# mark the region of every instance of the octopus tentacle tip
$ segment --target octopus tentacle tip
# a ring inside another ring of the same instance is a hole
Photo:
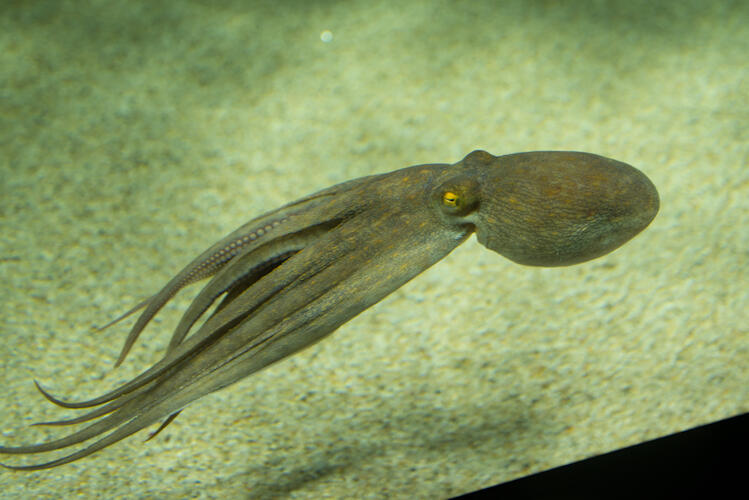
[[[69,425],[76,422],[74,422],[67,420],[59,420],[55,421],[48,421],[38,422],[30,424],[30,426],[34,427],[47,426],[60,426]]]
[[[71,403],[66,402],[59,399],[53,396],[45,389],[42,386],[37,380],[33,380],[34,383],[37,389],[46,399],[54,404],[66,408],[71,408]]]
[[[161,432],[171,423],[175,420],[181,411],[178,411],[168,416],[166,420],[162,422],[156,430],[150,433],[148,437],[143,442],[148,442],[157,436]]]
[[[101,402],[84,401],[78,402],[66,401],[59,399],[52,395],[45,389],[42,386],[37,380],[34,380],[34,383],[39,392],[49,401],[54,404],[61,407],[71,409],[76,409],[87,408],[93,406],[98,406]]]
[[[100,327],[93,325],[94,328],[98,331],[102,331],[120,322],[133,314],[144,307],[149,304],[149,303],[153,297],[150,297],[140,302],[127,311],[116,317],[112,320]]]
[[[49,463],[21,466],[17,466],[0,463],[0,467],[4,468],[8,470],[17,471],[36,471],[45,469],[53,467],[55,465],[54,461]]]

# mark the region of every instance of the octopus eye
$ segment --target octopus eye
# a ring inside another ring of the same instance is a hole
[[[437,189],[434,195],[437,203],[441,211],[447,215],[462,217],[476,210],[478,206],[478,186],[475,180],[459,178],[445,183]]]
[[[461,198],[458,194],[451,191],[446,191],[443,195],[442,201],[444,206],[451,207],[457,207]]]

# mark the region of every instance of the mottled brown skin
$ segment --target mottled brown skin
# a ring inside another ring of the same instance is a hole
[[[145,308],[133,327],[116,364],[120,364],[143,329],[166,302],[188,284],[213,276],[193,301],[174,332],[167,352],[161,360],[122,387],[94,399],[75,403],[58,400],[39,387],[47,399],[66,408],[96,408],[77,418],[45,424],[62,425],[95,420],[89,425],[61,439],[28,446],[0,447],[0,453],[25,455],[56,450],[97,438],[94,442],[73,453],[45,463],[10,468],[30,471],[58,466],[86,456],[166,417],[159,431],[193,400],[229,385],[316,342],[447,255],[475,232],[480,243],[516,262],[536,266],[563,266],[586,261],[610,252],[643,230],[656,215],[659,205],[657,190],[645,175],[629,165],[592,154],[573,152],[534,152],[495,157],[484,151],[474,151],[456,164],[421,165],[341,183],[252,220],[204,252],[177,275],[159,292],[116,320]],[[222,295],[223,299],[208,320],[195,327],[203,313]]]

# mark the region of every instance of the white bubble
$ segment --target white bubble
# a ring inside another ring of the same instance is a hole
[[[332,32],[328,30],[325,30],[321,32],[320,37],[321,41],[327,43],[331,42],[333,40],[333,36]]]

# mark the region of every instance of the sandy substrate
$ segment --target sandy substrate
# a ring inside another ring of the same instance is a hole
[[[318,345],[192,405],[156,439],[144,445],[145,431],[89,458],[61,468],[31,473],[0,472],[3,498],[383,498],[437,498],[462,493],[749,410],[749,66],[749,9],[746,2],[534,2],[168,2],[164,11],[150,3],[101,1],[10,2],[0,10],[0,427],[3,444],[28,443],[61,434],[61,429],[28,428],[29,423],[67,416],[35,393],[33,378],[68,398],[91,396],[130,378],[157,360],[194,289],[172,304],[144,335],[123,368],[110,370],[127,330],[122,325],[100,333],[93,329],[152,293],[202,249],[252,217],[333,183],[419,163],[455,162],[477,147],[497,154],[544,149],[588,150],[636,165],[660,190],[662,210],[651,227],[626,246],[599,260],[570,268],[542,269],[514,265],[471,240],[441,262]],[[44,460],[36,457],[0,457],[10,463]]]

